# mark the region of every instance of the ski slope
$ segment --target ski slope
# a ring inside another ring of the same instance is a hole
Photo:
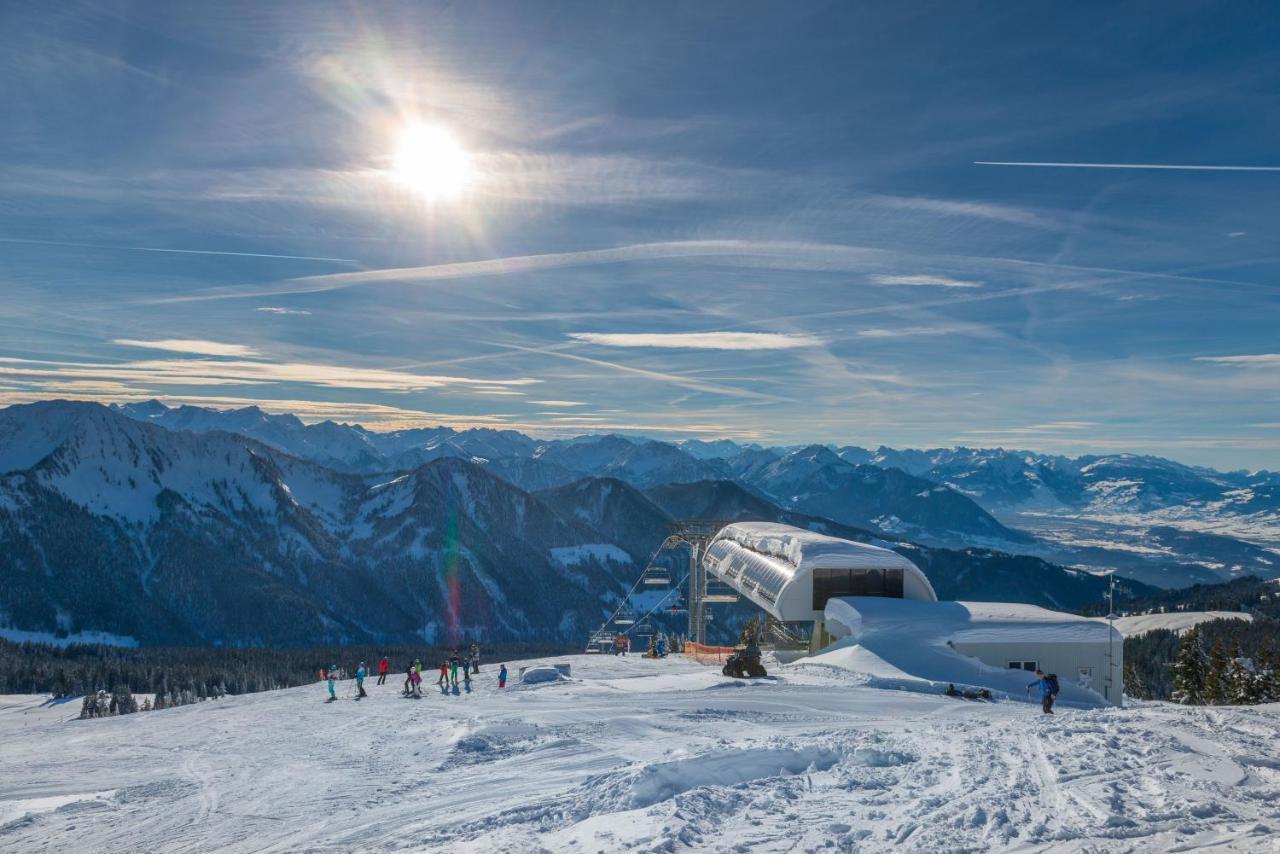
[[[1167,629],[1180,634],[1200,623],[1221,619],[1237,619],[1250,621],[1254,618],[1251,613],[1236,611],[1183,611],[1127,616],[1114,619],[1114,627],[1126,637],[1141,635],[1159,629]]]
[[[433,687],[420,702],[399,697],[399,684],[371,685],[369,699],[326,704],[323,685],[223,699],[171,710],[83,722],[73,720],[79,704],[43,705],[41,697],[0,697],[0,851],[521,851],[836,850],[995,851],[1271,851],[1280,831],[1280,761],[1275,754],[1280,706],[1209,709],[1146,703],[1122,709],[1074,710],[1046,719],[1031,703],[959,701],[928,693],[872,687],[869,677],[833,663],[796,662],[755,683],[725,679],[714,669],[683,660],[571,656],[572,680],[496,689],[496,667],[486,665],[470,694],[442,696]]]

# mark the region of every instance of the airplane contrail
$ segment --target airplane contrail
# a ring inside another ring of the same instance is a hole
[[[1173,171],[1217,171],[1240,172],[1280,172],[1280,166],[1211,165],[1179,164],[1098,163],[1068,162],[1030,162],[1008,161],[974,161],[974,165],[1057,168],[1120,169],[1168,170]]]
[[[162,253],[208,255],[328,262],[361,265],[359,260],[327,257],[306,256],[228,251],[193,249],[129,246],[116,246],[74,242],[0,237],[0,243],[56,246],[117,251],[132,251]]]

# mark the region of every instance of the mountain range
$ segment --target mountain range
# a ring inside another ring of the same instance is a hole
[[[132,642],[279,645],[420,639],[442,643],[474,636],[494,640],[583,638],[623,597],[675,518],[702,517],[779,521],[896,548],[923,567],[942,596],[1021,601],[1071,608],[1097,601],[1107,582],[1095,575],[987,547],[949,548],[890,533],[887,525],[858,526],[863,517],[911,519],[911,525],[980,526],[977,536],[1025,536],[1004,528],[964,495],[906,473],[852,463],[806,448],[778,454],[769,474],[737,481],[733,459],[753,449],[724,447],[733,456],[703,458],[671,444],[609,436],[542,442],[508,431],[423,430],[384,434],[344,425],[312,425],[250,409],[224,413],[148,404],[131,408],[49,400],[0,410],[0,628],[66,638],[115,636]],[[503,472],[538,471],[537,481],[510,482]],[[1131,581],[1134,594],[1151,591]]]
[[[272,415],[254,407],[224,411],[149,402],[118,407],[122,414],[172,429],[232,432],[345,473],[403,471],[444,456],[467,459],[522,489],[534,491],[562,486],[586,476],[613,477],[641,489],[702,480],[732,480],[780,507],[935,546],[984,548],[1025,553],[1095,572],[1114,570],[1165,588],[1224,580],[1247,574],[1280,577],[1280,474],[1266,471],[1221,472],[1158,457],[1128,454],[1069,457],[998,448],[870,449],[854,446],[767,447],[724,440],[671,443],[620,435],[591,435],[545,441],[507,430],[437,428],[385,431],[329,422],[308,425],[291,415]]]

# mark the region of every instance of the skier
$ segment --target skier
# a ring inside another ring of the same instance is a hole
[[[368,697],[363,687],[363,682],[366,675],[366,669],[365,662],[361,660],[355,674],[356,685],[358,693],[356,699]]]
[[[412,696],[416,699],[420,699],[422,695],[421,692],[421,683],[422,681],[420,673],[412,670],[410,676],[412,684]]]
[[[458,683],[458,671],[459,663],[457,658],[455,655],[450,661],[450,669],[451,683],[455,688]]]
[[[464,683],[469,687],[470,683],[470,670],[471,664],[469,659],[464,659],[462,663],[462,667]]]
[[[379,678],[377,684],[381,686],[385,684],[389,669],[389,660],[384,656],[379,663]]]
[[[439,665],[439,673],[438,686],[443,688],[447,686],[449,682],[448,669],[447,661],[442,660]]]
[[[329,695],[329,700],[326,702],[331,702],[336,701],[335,684],[338,677],[338,673],[336,663],[329,668],[327,675],[327,679]]]
[[[1052,710],[1058,691],[1055,678],[1048,676],[1041,670],[1036,670],[1034,674],[1037,678],[1027,685],[1027,694],[1029,699],[1032,687],[1038,687],[1041,696],[1042,710],[1044,714],[1053,714]]]
[[[408,697],[411,693],[415,675],[416,673],[414,665],[410,664],[406,670],[406,677],[403,688],[403,694]]]
[[[480,652],[478,643],[472,643],[470,654],[471,664],[471,671],[476,674],[479,674]]]
[[[505,688],[507,677],[507,671],[505,664],[501,664],[498,676],[498,687],[501,689]]]

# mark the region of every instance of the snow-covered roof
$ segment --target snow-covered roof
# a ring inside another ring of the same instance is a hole
[[[840,627],[832,633],[842,637],[892,636],[902,633],[915,637],[927,636],[959,644],[974,643],[1109,643],[1114,638],[1105,618],[1084,617],[1050,610],[1033,605],[1014,603],[914,601],[863,597],[832,598],[827,604],[824,615],[830,630],[834,623]],[[1115,632],[1114,640],[1120,640],[1119,632]]]
[[[904,586],[913,598],[937,598],[927,579],[910,560],[890,550],[867,544],[838,538],[778,523],[740,522],[728,525],[719,531],[706,550],[703,563],[712,575],[722,580],[780,619],[806,619],[812,611],[811,587],[805,584],[789,605],[784,605],[789,590],[816,569],[901,569],[904,576]]]

